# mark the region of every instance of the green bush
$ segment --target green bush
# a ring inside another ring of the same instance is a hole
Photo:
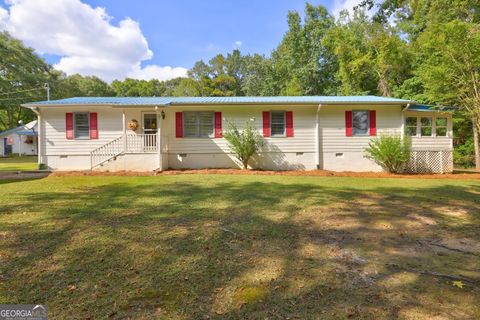
[[[48,166],[45,164],[44,163],[40,163],[38,166],[38,169],[41,170],[48,170]]]
[[[238,160],[242,163],[243,169],[247,169],[249,160],[263,145],[263,141],[257,131],[254,127],[251,121],[247,121],[243,130],[239,130],[235,124],[231,122],[228,123],[228,129],[223,132],[223,136],[226,140],[231,150],[235,155]]]
[[[395,135],[381,135],[371,140],[366,150],[368,157],[387,171],[391,173],[399,173],[403,171],[407,162],[409,161],[411,151],[410,142],[407,136],[403,140],[401,136]]]

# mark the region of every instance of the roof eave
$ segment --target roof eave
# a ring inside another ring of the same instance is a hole
[[[157,106],[161,107],[174,106],[183,106],[206,105],[290,105],[313,106],[318,106],[320,103],[322,106],[335,105],[405,105],[411,103],[415,103],[415,101],[410,101],[406,100],[404,101],[341,101],[335,102],[331,101],[327,102],[316,101],[308,102],[296,101],[274,102],[224,102],[201,102],[179,103],[174,102],[161,104],[162,103],[148,104],[120,104],[98,103],[100,104],[91,103],[81,104],[77,103],[69,104],[21,104],[21,106],[29,109],[47,107],[99,107],[103,106],[110,107],[153,107]]]

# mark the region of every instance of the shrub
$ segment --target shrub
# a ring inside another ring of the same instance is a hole
[[[38,167],[39,170],[48,170],[48,166],[46,164],[42,163],[40,163]]]
[[[223,136],[226,140],[231,150],[235,155],[238,160],[242,163],[243,169],[247,169],[249,160],[263,145],[263,141],[251,121],[247,121],[243,130],[239,130],[235,124],[231,122],[228,123],[228,129],[223,132]]]
[[[371,140],[366,150],[368,157],[387,171],[391,173],[399,173],[403,171],[407,162],[409,161],[411,151],[409,138],[405,137],[403,140],[401,136],[393,135],[381,135]]]

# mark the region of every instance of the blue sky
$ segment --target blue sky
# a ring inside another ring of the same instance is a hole
[[[290,9],[303,13],[305,0],[239,0],[235,1],[219,0],[196,1],[192,0],[165,1],[141,0],[134,1],[120,0],[0,0],[0,30],[6,30],[32,48],[56,68],[70,74],[96,75],[107,81],[129,77],[143,79],[159,78],[163,80],[186,75],[186,71],[199,59],[207,61],[218,53],[227,53],[237,47],[244,53],[259,53],[268,55],[278,45],[287,29],[286,15]],[[350,8],[361,0],[318,0],[309,2],[316,5],[321,4],[334,14],[343,8]]]
[[[295,10],[303,12],[304,0],[248,1],[244,0],[236,1],[215,0],[203,1],[182,0],[176,1],[126,1],[108,0],[94,1],[84,1],[94,6],[101,6],[106,8],[109,14],[116,18],[115,22],[128,16],[139,22],[142,30],[154,54],[152,62],[180,66],[191,67],[195,61],[202,59],[207,60],[218,52],[225,53],[231,51],[235,46],[235,41],[242,41],[241,51],[248,53],[258,53],[269,54],[278,44],[287,28],[286,18],[289,10]],[[312,1],[312,3],[321,3],[330,8],[333,4],[329,1]]]

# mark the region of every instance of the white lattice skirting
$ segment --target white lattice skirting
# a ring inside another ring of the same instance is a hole
[[[410,160],[407,164],[405,171],[411,173],[448,173],[453,171],[453,154],[451,150],[442,150],[440,151],[412,151],[411,154]]]

